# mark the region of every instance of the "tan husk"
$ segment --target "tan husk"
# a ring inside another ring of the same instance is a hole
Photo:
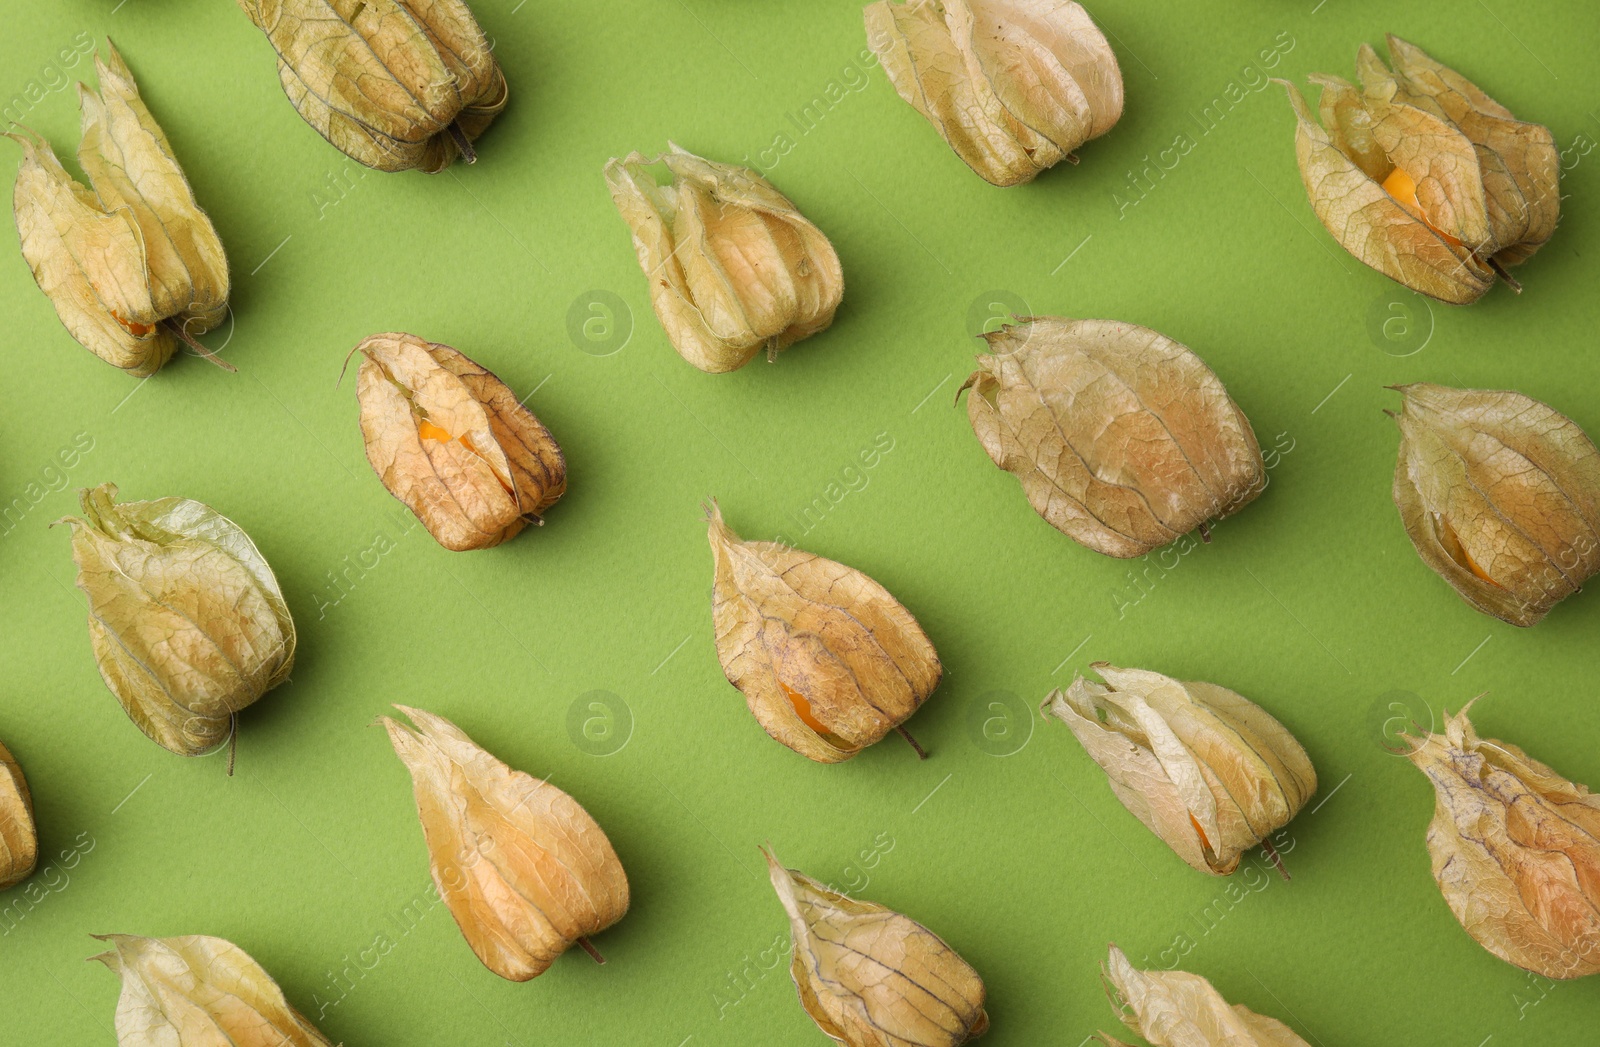
[[[24,130],[8,134],[24,151],[14,191],[14,210],[23,256],[69,333],[96,356],[138,377],[151,375],[171,357],[181,336],[188,342],[218,325],[226,315],[229,284],[227,261],[213,225],[199,206],[163,132],[144,105],[129,69],[113,46],[105,59],[96,58],[99,93],[78,85],[83,123],[78,157],[94,191],[67,174],[47,141]]]
[[[92,957],[119,975],[123,981],[115,1021],[119,1047],[333,1047],[332,1043],[288,1003],[278,985],[248,954],[224,939],[198,935],[159,939],[117,934],[93,936],[112,945],[112,950]]]
[[[1424,561],[1474,607],[1514,625],[1529,627],[1542,619],[1554,605],[1600,571],[1600,451],[1574,422],[1542,403],[1511,391],[1463,390],[1425,383],[1397,387],[1405,402],[1396,419],[1402,435],[1392,493],[1410,539]]]
[[[1124,99],[1121,72],[1107,40],[1080,4],[1061,0],[880,0],[865,7],[868,42],[900,96],[930,121],[960,158],[986,180],[1001,187],[1027,182],[1072,153],[1080,145],[1107,132],[1120,118]]]
[[[518,534],[530,521],[537,523],[566,490],[565,458],[550,433],[501,380],[454,349],[400,332],[369,336],[354,349],[362,355],[357,378],[360,421],[368,459],[389,492],[411,509],[444,548],[459,551],[492,547]]]
[[[1410,759],[1433,782],[1437,805],[1426,836],[1434,876],[1453,914],[1472,937],[1497,957],[1547,978],[1566,979],[1600,973],[1600,798],[1508,743],[1479,737],[1467,716],[1470,705],[1446,720],[1445,731],[1411,739]]]
[[[785,869],[770,850],[763,848],[772,884],[789,918],[792,937],[791,973],[804,1010],[827,1036],[848,1047],[957,1047],[985,1033],[990,1023],[984,1008],[985,988],[977,972],[931,931],[911,919],[875,903],[850,898],[794,870]]]
[[[385,171],[417,169],[436,174],[463,154],[458,141],[474,142],[508,104],[508,88],[490,43],[463,0],[238,0],[240,7],[266,35],[277,54],[280,83],[300,115],[331,144],[363,165]]]
[[[1151,671],[1120,668],[1101,662],[1092,665],[1105,684],[1076,677],[1066,691],[1054,690],[1042,708],[1066,723],[1091,757],[1107,773],[1112,790],[1125,807],[1196,870],[1219,875],[1232,874],[1245,851],[1265,842],[1297,814],[1316,790],[1316,773],[1303,747],[1275,718],[1247,699],[1215,684],[1179,681]]]
[[[394,748],[411,775],[435,884],[467,941],[483,964],[500,977],[521,982],[542,974],[569,946],[618,922],[629,908],[629,888],[626,874],[603,830],[572,797],[549,783],[509,768],[443,717],[397,704],[415,727],[381,716]]]
[[[977,357],[979,368],[967,380],[969,422],[995,464],[1017,476],[1031,505],[1048,523],[1085,546],[1113,557],[1136,557],[1175,540],[1211,520],[1229,516],[1257,497],[1266,485],[1265,465],[1251,426],[1214,373],[1188,348],[1150,329],[1113,321],[1034,317],[985,335],[991,353]]]
[[[73,556],[79,570],[77,583],[88,599],[90,637],[101,675],[135,724],[155,742],[180,755],[199,756],[229,738],[233,716],[289,677],[294,663],[296,629],[271,569],[247,535],[237,525],[201,502],[174,497],[150,501],[116,503],[117,486],[110,483],[79,491],[84,516],[61,519],[72,526]]]
[[[1456,305],[1474,302],[1494,284],[1496,273],[1526,260],[1553,234],[1559,218],[1559,155],[1548,127],[1520,121],[1467,80],[1406,41],[1388,36],[1393,70],[1385,66],[1370,46],[1363,44],[1357,58],[1360,88],[1332,75],[1310,78],[1321,88],[1320,125],[1294,86],[1282,80],[1297,118],[1296,150],[1300,171],[1315,213],[1336,240],[1359,260],[1416,291]]]
[[[667,153],[650,159],[639,153],[608,161],[603,171],[616,208],[630,229],[639,261],[649,283],[654,310],[672,345],[689,363],[710,374],[738,370],[763,348],[772,360],[779,350],[828,328],[843,296],[843,278],[839,260],[828,238],[760,174],[740,166],[711,162],[672,145]],[[663,164],[671,179],[659,186],[650,168]]]
[[[1140,971],[1133,968],[1122,951],[1112,944],[1102,976],[1121,1021],[1155,1047],[1310,1047],[1283,1022],[1254,1012],[1242,1005],[1229,1005],[1204,977],[1177,970]],[[1106,1045],[1126,1046],[1102,1032],[1097,1036]]]
[[[36,867],[38,852],[37,833],[30,792],[21,767],[6,747],[0,743],[0,890],[4,890],[26,879]]]
[[[712,606],[717,653],[727,679],[745,695],[750,709],[769,736],[816,762],[833,763],[848,759],[908,719],[937,686],[943,672],[935,649],[910,612],[870,577],[847,566],[775,542],[743,541],[727,527],[714,500],[708,508],[709,537],[714,563]]]

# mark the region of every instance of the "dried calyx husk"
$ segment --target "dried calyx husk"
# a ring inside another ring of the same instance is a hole
[[[240,7],[266,35],[277,54],[279,78],[287,96],[305,121],[342,152],[368,167],[386,171],[417,169],[436,174],[460,157],[470,164],[477,159],[473,144],[508,104],[508,87],[489,42],[466,3],[455,0],[238,0]]]
[[[245,532],[230,520],[198,501],[171,496],[153,501],[116,502],[117,486],[110,483],[79,491],[84,516],[61,519],[72,526],[73,555],[79,570],[77,586],[87,595],[90,637],[101,675],[134,723],[154,741],[179,755],[199,756],[232,737],[235,715],[288,678],[294,664],[296,629],[272,570]]]
[[[4,890],[26,879],[33,871],[37,863],[38,849],[37,833],[30,791],[21,767],[6,747],[0,743],[0,890]]]
[[[1489,290],[1497,274],[1520,291],[1505,269],[1527,260],[1554,233],[1560,214],[1559,155],[1549,128],[1520,120],[1466,79],[1406,41],[1388,36],[1392,70],[1364,43],[1357,57],[1360,88],[1336,76],[1313,76],[1310,81],[1321,88],[1319,125],[1296,87],[1282,80],[1297,116],[1296,151],[1300,170],[1315,213],[1336,240],[1359,260],[1413,290],[1455,305],[1473,302]]]
[[[1252,427],[1215,374],[1190,349],[1148,328],[1113,321],[1034,317],[984,335],[990,352],[977,358],[979,367],[966,381],[969,420],[984,449],[999,467],[1017,476],[1031,505],[1047,522],[1078,542],[1108,556],[1136,557],[1181,538],[1195,528],[1209,541],[1208,521],[1232,515],[1259,495],[1267,483],[1264,461]]]
[[[1393,414],[1402,434],[1392,493],[1408,535],[1422,559],[1475,608],[1517,626],[1534,626],[1555,605],[1600,570],[1600,451],[1575,423],[1548,406],[1516,392],[1454,389],[1425,382],[1396,387],[1405,399],[1401,412]]]
[[[672,145],[667,153],[651,158],[636,152],[605,164],[604,174],[616,207],[630,229],[639,261],[649,283],[654,310],[674,348],[690,363],[709,374],[737,370],[764,348],[770,361],[785,347],[828,328],[843,296],[843,279],[839,259],[827,237],[761,174],[741,166],[711,162]],[[668,181],[658,185],[655,165],[665,169]]]
[[[1123,1024],[1155,1047],[1310,1047],[1283,1022],[1257,1013],[1242,1005],[1230,1005],[1205,978],[1179,970],[1138,971],[1117,946],[1112,945],[1101,977]],[[1102,1032],[1096,1037],[1108,1047],[1128,1047],[1125,1043]]]
[[[1101,662],[1092,665],[1105,684],[1076,677],[1068,688],[1051,692],[1042,709],[1066,723],[1091,757],[1107,774],[1113,791],[1126,808],[1195,869],[1217,875],[1232,874],[1244,852],[1260,844],[1283,873],[1270,838],[1300,811],[1316,790],[1316,773],[1303,747],[1282,724],[1257,705],[1226,688],[1203,682],[1182,682],[1152,671],[1120,668]]]
[[[726,524],[714,500],[707,509],[714,568],[712,607],[717,653],[727,679],[744,694],[751,712],[771,737],[814,761],[833,764],[850,758],[896,729],[925,757],[902,725],[938,685],[943,671],[934,647],[911,613],[877,582],[853,568],[776,542],[743,541]]]
[[[114,1024],[120,1047],[334,1047],[331,1042],[287,1002],[279,986],[255,960],[235,945],[221,938],[195,935],[160,939],[129,935],[95,935],[98,940],[111,944],[111,950],[90,958],[102,962],[123,980]]]
[[[1426,836],[1433,874],[1453,914],[1471,936],[1500,959],[1550,979],[1566,979],[1600,973],[1600,798],[1507,742],[1480,738],[1467,716],[1470,705],[1446,720],[1444,731],[1411,738],[1410,760],[1433,782],[1437,805]]]
[[[36,280],[72,337],[100,358],[139,377],[151,375],[171,357],[179,341],[231,371],[196,339],[226,317],[229,283],[227,260],[214,226],[198,204],[165,135],[144,104],[133,77],[117,50],[109,45],[107,58],[96,57],[98,93],[80,84],[83,133],[77,156],[93,190],[76,181],[63,167],[47,141],[25,130],[7,133],[24,151],[14,191],[14,210],[22,252]]]
[[[413,511],[442,546],[457,551],[492,547],[518,534],[529,522],[542,523],[542,515],[564,494],[566,483],[565,459],[550,432],[500,379],[453,348],[399,332],[369,336],[352,351],[363,355],[356,381],[366,456],[388,490]]]
[[[1108,41],[1081,5],[1063,0],[1045,3],[1033,0],[879,0],[865,8],[868,41],[900,96],[930,121],[960,158],[986,180],[1001,187],[1027,182],[1062,159],[1077,162],[1072,150],[1112,129],[1122,114],[1124,97],[1122,75]]]
[[[797,871],[784,868],[770,850],[763,848],[772,884],[789,918],[792,937],[791,973],[804,1010],[825,1034],[848,1047],[956,1047],[986,1033],[990,1022],[984,1009],[985,987],[977,972],[941,939],[919,923],[876,903],[850,898]]]
[[[621,920],[630,905],[627,876],[604,831],[574,798],[548,782],[509,768],[444,717],[396,704],[415,726],[380,717],[398,756],[409,771],[429,853],[432,878],[467,941],[483,964],[500,977],[519,982],[537,977],[576,942],[599,962],[604,962],[587,939]]]

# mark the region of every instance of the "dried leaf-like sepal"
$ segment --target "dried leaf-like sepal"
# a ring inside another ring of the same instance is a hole
[[[1600,798],[1508,743],[1478,737],[1465,710],[1447,719],[1444,732],[1412,739],[1410,759],[1433,782],[1437,805],[1426,837],[1434,875],[1453,914],[1471,936],[1497,957],[1547,978],[1566,979],[1600,973]]]
[[[1600,451],[1574,422],[1542,403],[1511,391],[1462,390],[1425,383],[1397,387],[1404,397],[1403,410],[1395,416],[1402,435],[1392,493],[1409,537],[1423,560],[1475,608],[1518,626],[1534,626],[1556,604],[1600,570]]]
[[[791,974],[805,1011],[825,1034],[848,1047],[957,1047],[987,1032],[989,1020],[984,1008],[985,986],[975,970],[939,938],[922,925],[879,904],[850,898],[795,870],[785,869],[770,851],[763,849],[772,883],[790,920],[792,939]]]
[[[969,419],[981,444],[997,465],[1017,476],[1031,505],[1047,522],[1083,545],[1110,556],[1137,557],[1171,542],[1212,519],[1226,517],[1256,498],[1266,485],[1266,469],[1254,432],[1215,374],[1188,348],[1150,329],[1115,321],[1026,318],[985,335],[991,353],[977,357],[979,368],[967,379]]]
[[[868,41],[900,96],[930,121],[960,158],[986,180],[1001,187],[1027,182],[1086,142],[1107,132],[1121,118],[1124,82],[1109,43],[1081,5],[1061,0],[878,0],[865,8]]]
[[[541,515],[565,493],[566,473],[563,455],[551,434],[500,379],[450,347],[397,332],[368,337],[354,350],[363,356],[356,385],[367,458],[387,489],[413,511],[444,548],[459,551],[492,547],[518,534],[529,522],[542,523]]]
[[[747,168],[709,161],[672,145],[668,153],[650,159],[637,152],[608,162],[603,170],[615,205],[631,231],[639,261],[649,282],[654,310],[674,348],[694,366],[711,374],[737,370],[764,348],[772,360],[778,351],[829,327],[843,295],[843,278],[839,260],[828,238],[762,176]],[[663,164],[671,179],[658,186],[650,168]]]
[[[1497,272],[1520,291],[1504,270],[1527,259],[1553,234],[1559,217],[1559,155],[1548,127],[1520,121],[1469,81],[1403,39],[1388,36],[1392,70],[1365,44],[1358,53],[1359,88],[1335,76],[1312,77],[1322,91],[1319,124],[1294,86],[1282,81],[1297,117],[1296,158],[1315,213],[1336,240],[1362,262],[1418,292],[1458,305],[1475,301],[1493,285]]]
[[[339,150],[364,165],[383,171],[419,169],[432,174],[444,170],[460,155],[470,164],[477,159],[471,145],[508,104],[508,87],[490,43],[463,0],[238,0],[240,7],[266,35],[277,54],[280,80],[287,96],[305,121]]]
[[[1261,844],[1296,815],[1316,790],[1316,773],[1305,750],[1283,725],[1260,707],[1228,689],[1204,682],[1181,682],[1155,672],[1118,668],[1102,662],[1093,665],[1106,684],[1076,677],[1067,690],[1052,691],[1043,708],[1067,724],[1088,753],[1107,773],[1113,792],[1132,813],[1194,869],[1218,875],[1233,873],[1244,851]]]
[[[20,766],[6,747],[0,743],[0,890],[4,890],[26,879],[33,871],[37,863],[38,843],[30,791]]]
[[[848,759],[908,719],[937,686],[943,671],[933,646],[910,612],[873,579],[845,565],[774,542],[743,541],[727,527],[715,502],[708,509],[710,543],[714,560],[713,617],[718,656],[727,679],[744,694],[752,713],[771,737],[816,762],[833,763]]]
[[[47,141],[27,133],[8,134],[23,148],[23,158],[14,191],[14,211],[22,250],[38,285],[52,302],[63,325],[79,343],[104,360],[139,377],[150,375],[170,358],[178,340],[194,343],[194,339],[219,324],[226,314],[229,285],[227,261],[212,222],[199,207],[167,139],[143,103],[131,74],[114,46],[105,59],[96,58],[99,92],[80,86],[82,138],[77,156],[94,189],[90,191],[65,171]]]
[[[1121,1020],[1132,1030],[1155,1047],[1310,1047],[1283,1022],[1257,1013],[1242,1005],[1229,1005],[1205,978],[1182,971],[1140,971],[1133,968],[1122,951],[1112,944],[1107,966],[1101,971]],[[1102,1033],[1099,1037],[1108,1046],[1122,1043]]]
[[[478,745],[448,720],[422,710],[396,705],[416,726],[381,717],[396,751],[413,778],[415,797],[429,852],[433,880],[472,950],[490,971],[512,981],[526,981],[544,972],[563,951],[619,921],[629,908],[629,888],[626,874],[603,830],[572,797],[551,784],[510,768]]]
[[[229,738],[232,717],[290,676],[295,654],[296,630],[272,570],[246,534],[234,523],[201,502],[175,497],[117,504],[115,484],[79,491],[84,516],[62,518],[72,526],[73,555],[79,569],[77,583],[88,599],[90,637],[101,675],[132,720],[151,740],[186,757],[202,754]]]
[[[226,940],[202,935],[157,939],[131,935],[95,935],[113,948],[90,959],[102,962],[123,980],[115,1021],[119,1047],[333,1047],[332,1043],[286,1001],[280,987],[248,954]]]

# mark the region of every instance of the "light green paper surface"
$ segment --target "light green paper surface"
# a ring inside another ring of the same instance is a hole
[[[1528,632],[1470,610],[1412,552],[1390,500],[1398,382],[1520,389],[1600,434],[1596,309],[1600,29],[1588,3],[1184,3],[1107,0],[1090,8],[1115,45],[1128,90],[1122,123],[1030,186],[995,190],[969,172],[869,62],[854,0],[483,0],[475,7],[511,83],[511,106],[479,143],[481,162],[436,176],[365,174],[301,122],[281,93],[267,40],[226,0],[8,1],[0,91],[70,164],[78,137],[72,47],[113,36],[228,247],[234,320],[210,336],[239,374],[184,356],[142,385],[90,356],[66,335],[6,233],[0,255],[0,313],[6,320],[0,439],[0,732],[32,783],[48,866],[0,899],[0,1040],[32,1044],[110,1044],[118,988],[89,933],[221,935],[253,954],[332,1041],[358,1045],[822,1045],[786,975],[787,928],[756,848],[769,840],[786,863],[908,913],[945,937],[988,981],[992,1046],[1078,1043],[1116,1024],[1095,970],[1113,939],[1141,966],[1180,964],[1320,1046],[1384,1043],[1469,1047],[1591,1042],[1600,1012],[1600,979],[1551,985],[1495,960],[1460,930],[1431,881],[1423,838],[1433,792],[1383,736],[1486,691],[1477,722],[1579,781],[1600,784],[1595,677],[1600,592],[1575,596]],[[1269,490],[1189,555],[1124,563],[1083,550],[1039,520],[950,406],[995,301],[1006,311],[1114,318],[1151,326],[1195,349],[1248,414],[1273,465]],[[1562,228],[1519,277],[1469,309],[1430,307],[1346,255],[1314,220],[1294,166],[1290,106],[1263,75],[1352,74],[1357,45],[1388,30],[1415,41],[1525,118],[1549,124],[1566,156]],[[61,515],[75,510],[74,488],[110,480],[131,500],[177,494],[206,501],[245,528],[274,567],[301,631],[294,678],[242,716],[238,771],[165,753],[131,726],[95,672]],[[947,677],[909,727],[933,756],[923,764],[893,736],[844,766],[815,766],[766,738],[721,674],[712,645],[702,500],[714,494],[742,536],[786,539],[869,572],[914,611],[940,650]],[[574,951],[533,983],[507,984],[478,965],[431,886],[406,772],[371,721],[394,701],[443,713],[516,768],[552,777],[602,823],[631,875],[633,911],[598,941],[605,967]],[[833,239],[846,270],[846,301],[831,331],[727,377],[695,372],[668,347],[599,171],[607,158],[669,141],[717,160],[755,162]],[[1313,756],[1322,790],[1291,827],[1290,884],[1265,875],[1258,855],[1231,882],[1194,873],[1126,813],[1068,731],[1032,713],[1048,691],[1100,659],[1233,687],[1281,718]],[[342,358],[363,335],[401,329],[458,347],[523,393],[566,451],[571,489],[539,528],[487,553],[447,554],[388,496],[363,459],[352,383],[335,388]],[[625,345],[586,309],[590,291],[621,302]]]

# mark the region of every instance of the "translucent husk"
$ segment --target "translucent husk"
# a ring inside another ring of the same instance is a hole
[[[1108,42],[1081,5],[1061,0],[879,0],[865,8],[868,41],[900,96],[931,122],[959,157],[984,179],[1000,187],[1026,182],[1073,153],[1080,145],[1107,132],[1120,118],[1124,102],[1121,72]]]
[[[737,370],[764,348],[771,360],[782,349],[829,327],[843,296],[843,279],[839,260],[828,238],[760,174],[740,166],[711,162],[672,145],[666,154],[649,158],[637,152],[605,164],[604,174],[615,205],[631,232],[639,261],[649,283],[654,310],[675,350],[694,366],[711,374]],[[663,166],[670,180],[658,186],[652,168]]]
[[[771,737],[816,762],[833,763],[849,759],[907,720],[937,686],[943,672],[935,649],[910,612],[873,579],[850,567],[773,542],[743,541],[728,528],[715,501],[708,508],[709,538],[713,554],[713,618],[717,650],[725,675],[745,696],[751,712]]]
[[[362,357],[356,381],[367,458],[388,490],[414,512],[441,545],[455,551],[490,548],[516,535],[530,522],[542,523],[542,515],[565,493],[566,461],[551,434],[499,378],[447,345],[426,342],[410,334],[388,333],[371,336],[355,348]]]
[[[38,854],[38,840],[30,791],[21,767],[6,747],[0,743],[0,890],[4,890],[26,879],[36,867]]]
[[[1067,689],[1052,691],[1042,709],[1066,723],[1094,761],[1106,772],[1113,791],[1123,805],[1193,868],[1216,875],[1232,874],[1245,851],[1263,844],[1298,813],[1316,790],[1316,773],[1305,750],[1280,722],[1249,700],[1215,684],[1179,681],[1147,670],[1123,669],[1101,662],[1092,666],[1106,684],[1076,677]]]
[[[957,1047],[987,1032],[989,1020],[984,1008],[985,988],[976,971],[939,938],[922,925],[879,904],[848,897],[795,870],[785,869],[770,850],[764,849],[772,884],[789,918],[792,937],[791,973],[803,1008],[825,1035],[848,1047]]]
[[[1155,1047],[1310,1047],[1283,1022],[1257,1013],[1242,1005],[1229,1005],[1205,978],[1182,971],[1141,971],[1134,969],[1123,952],[1112,944],[1107,965],[1101,975],[1121,1021]],[[1102,1032],[1096,1037],[1109,1047],[1129,1047]]]

